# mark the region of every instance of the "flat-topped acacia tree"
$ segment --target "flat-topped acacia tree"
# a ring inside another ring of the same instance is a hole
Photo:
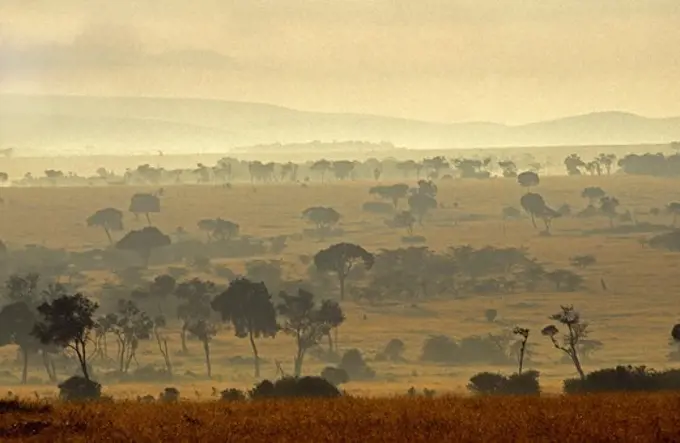
[[[318,252],[313,259],[316,267],[319,271],[334,272],[337,276],[339,283],[341,300],[344,300],[346,285],[346,279],[354,266],[361,263],[368,269],[372,268],[374,261],[374,256],[359,245],[348,243],[338,243]]]
[[[139,254],[143,261],[145,267],[148,267],[150,257],[152,250],[165,246],[171,245],[171,241],[170,237],[164,234],[156,227],[149,226],[139,230],[135,230],[131,231],[118,241],[116,245],[117,249],[134,251]]]
[[[99,227],[103,228],[111,245],[113,245],[113,240],[111,235],[111,231],[120,231],[124,229],[123,224],[123,212],[117,209],[111,207],[99,210],[89,217],[87,218],[86,222],[88,227]]]

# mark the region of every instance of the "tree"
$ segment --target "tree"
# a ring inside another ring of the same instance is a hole
[[[537,186],[540,182],[539,176],[536,172],[530,171],[526,171],[521,173],[517,176],[517,180],[521,187],[525,187],[530,190],[532,187]]]
[[[120,373],[127,373],[132,360],[135,359],[136,352],[139,346],[140,340],[149,340],[154,327],[154,322],[145,312],[141,311],[133,301],[129,300],[119,300],[116,312],[109,314],[105,317],[108,325],[108,329],[116,336],[119,346],[118,363]]]
[[[410,196],[408,200],[408,204],[410,209],[410,212],[415,215],[418,219],[419,224],[422,224],[423,219],[426,214],[431,210],[437,208],[437,203],[436,199],[432,196],[425,193],[418,192]]]
[[[87,364],[86,346],[90,339],[90,335],[95,326],[93,316],[99,305],[78,292],[74,295],[64,295],[52,301],[41,304],[37,309],[42,318],[35,326],[33,333],[43,344],[53,344],[63,347],[67,347],[75,351],[80,364],[83,375],[87,381],[90,381]]]
[[[667,212],[673,215],[673,227],[676,227],[677,219],[677,218],[680,213],[680,202],[672,202],[667,205]]]
[[[513,178],[517,177],[517,166],[513,161],[509,160],[505,160],[497,162],[502,171],[503,177],[508,178]]]
[[[316,225],[318,231],[322,233],[327,231],[340,220],[341,215],[335,210],[329,207],[311,207],[304,210],[302,214],[307,220]]]
[[[613,227],[614,223],[614,219],[617,215],[616,210],[620,203],[615,197],[605,196],[600,199],[600,211],[609,218],[610,223],[610,227],[614,228]]]
[[[561,311],[551,316],[550,319],[554,320],[567,327],[567,333],[565,333],[561,341],[556,338],[559,333],[559,329],[554,325],[549,325],[542,329],[542,335],[549,337],[555,348],[565,353],[572,361],[581,379],[586,378],[580,362],[578,351],[578,346],[581,341],[587,337],[587,332],[588,324],[581,321],[580,314],[570,305],[561,306]]]
[[[340,306],[336,301],[330,300],[324,300],[319,309],[319,316],[321,320],[326,322],[330,327],[327,334],[329,345],[329,351],[334,353],[337,349],[338,331],[339,326],[344,322],[346,318]],[[334,342],[331,336],[331,330],[335,332],[335,340]]]
[[[4,306],[0,312],[0,345],[13,344],[18,345],[23,357],[23,367],[21,381],[22,384],[26,384],[27,380],[28,363],[29,355],[40,348],[40,342],[32,333],[35,327],[37,316],[35,311],[25,302],[19,301]]]
[[[88,228],[95,226],[103,228],[110,243],[113,244],[113,240],[111,235],[111,231],[119,231],[123,230],[123,214],[121,211],[114,208],[105,208],[98,211],[91,216],[86,220]]]
[[[135,214],[135,218],[139,216],[139,214],[144,214],[150,227],[151,224],[150,213],[160,213],[160,200],[158,196],[146,193],[136,193],[131,199],[129,211]]]
[[[322,313],[320,309],[316,308],[314,301],[314,296],[312,293],[299,289],[297,295],[290,295],[285,292],[281,292],[280,296],[283,302],[277,306],[280,315],[284,317],[285,321],[282,326],[282,331],[287,334],[295,338],[297,350],[294,359],[294,372],[295,376],[300,376],[302,370],[302,366],[305,354],[312,347],[318,345],[321,339],[328,334],[332,327],[331,319]]]
[[[611,169],[616,159],[616,155],[614,154],[608,154],[600,153],[597,158],[596,161],[597,161],[599,165],[604,166],[605,170],[607,171],[607,175],[611,175]]]
[[[344,160],[334,161],[332,164],[332,169],[335,177],[339,180],[344,180],[349,178],[354,169],[355,165],[354,161]]]
[[[572,154],[565,158],[564,163],[565,166],[569,175],[581,175],[582,173],[580,169],[586,166],[586,165],[577,154]]]
[[[192,321],[188,325],[188,332],[198,338],[202,342],[204,353],[208,378],[212,378],[210,351],[209,343],[217,333],[217,327],[211,323],[209,319],[204,318]]]
[[[318,252],[314,258],[315,267],[320,271],[335,272],[339,281],[341,300],[344,300],[345,292],[345,281],[354,266],[359,263],[363,263],[366,269],[370,269],[374,262],[374,256],[359,245],[348,243],[338,243]]]
[[[234,327],[235,337],[249,339],[253,353],[255,377],[260,377],[260,361],[255,339],[262,337],[274,337],[278,329],[278,325],[276,321],[276,311],[271,300],[271,296],[264,283],[251,281],[246,278],[239,278],[231,281],[227,290],[215,297],[211,303],[212,309],[220,313],[222,320],[230,322]]]
[[[518,370],[518,374],[520,375],[522,374],[524,359],[526,348],[527,343],[529,336],[530,329],[518,327],[513,328],[513,334],[518,335],[522,337],[521,342],[518,365],[519,365]]]
[[[331,169],[331,164],[328,160],[322,159],[313,163],[310,168],[312,171],[316,171],[320,172],[321,176],[321,182],[323,183],[324,181],[325,173],[329,170]]]
[[[525,211],[531,216],[532,224],[536,229],[535,217],[540,215],[543,211],[546,206],[546,204],[543,198],[540,194],[534,193],[527,193],[520,198],[520,204]]]
[[[134,230],[129,232],[115,244],[117,249],[134,251],[139,254],[143,261],[145,267],[148,267],[152,250],[162,247],[170,245],[171,241],[170,237],[162,233],[158,228],[149,226],[139,230]]]
[[[598,187],[587,187],[582,190],[581,197],[583,198],[587,198],[592,206],[598,201],[606,195],[605,191]]]
[[[392,223],[393,227],[405,228],[407,231],[409,236],[413,236],[413,227],[417,220],[409,211],[402,211],[394,216]]]
[[[222,241],[229,240],[233,237],[238,235],[240,229],[239,225],[233,222],[219,218],[215,219],[204,219],[199,221],[197,225],[199,229],[206,232],[209,241],[214,238]]]
[[[420,173],[423,167],[422,163],[415,162],[414,160],[405,160],[407,161],[400,162],[396,164],[396,168],[403,172],[404,178],[408,178],[409,174],[416,171],[416,177],[418,178],[420,177]]]
[[[205,320],[210,318],[211,308],[211,300],[216,291],[215,284],[210,281],[195,278],[177,285],[175,291],[175,295],[181,302],[177,309],[177,317],[182,321],[181,336],[182,352],[188,353],[188,349],[186,345],[186,334],[191,325],[201,320]]]
[[[399,200],[405,198],[408,193],[409,187],[408,185],[401,183],[387,186],[375,186],[370,188],[369,194],[373,195],[377,195],[379,198],[391,200],[395,208],[399,207],[398,206]]]

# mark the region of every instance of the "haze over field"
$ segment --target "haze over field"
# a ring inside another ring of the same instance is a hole
[[[181,101],[110,102],[55,99],[17,103],[17,96],[0,95],[0,144],[35,145],[49,139],[63,149],[75,143],[100,145],[104,152],[137,141],[139,145],[181,149],[212,150],[253,143],[343,139],[387,140],[413,148],[667,142],[680,136],[680,119],[648,120],[627,113],[658,119],[680,115],[680,90],[675,83],[680,76],[680,2],[669,0],[546,1],[514,1],[513,6],[488,0],[427,0],[422,2],[277,0],[224,2],[204,0],[188,3],[174,0],[115,2],[96,0],[3,0],[0,4],[0,94],[173,97]],[[509,128],[501,125],[520,125],[584,114],[588,116]],[[186,101],[187,96],[227,102]],[[291,109],[251,104],[267,103]],[[452,124],[475,121],[494,123]]]

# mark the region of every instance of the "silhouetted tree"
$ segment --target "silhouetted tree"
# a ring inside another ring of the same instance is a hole
[[[145,267],[148,267],[150,257],[152,250],[165,246],[171,245],[171,241],[170,237],[164,234],[157,227],[146,227],[140,230],[134,230],[129,232],[115,244],[117,249],[134,251],[139,254],[143,261]]]
[[[320,172],[321,176],[321,182],[323,183],[324,181],[325,173],[329,170],[331,169],[331,164],[328,160],[322,159],[313,163],[310,168],[312,171],[316,171]]]
[[[564,163],[565,166],[569,175],[581,175],[581,168],[585,167],[586,165],[577,154],[572,154],[565,158]]]
[[[211,304],[212,309],[220,313],[222,320],[230,322],[234,327],[235,337],[249,339],[253,353],[254,359],[255,377],[260,377],[260,359],[255,339],[262,337],[274,337],[278,329],[278,325],[276,321],[276,311],[271,300],[271,296],[264,283],[251,281],[246,278],[239,278],[231,281],[227,290],[215,297]]]
[[[345,281],[354,265],[361,263],[369,270],[374,262],[374,256],[359,245],[348,243],[338,243],[318,252],[314,258],[315,267],[320,271],[332,272],[336,273],[340,287],[341,300],[344,300],[345,292]]]
[[[529,334],[530,330],[526,328],[516,327],[513,330],[513,334],[518,335],[522,337],[521,342],[519,355],[518,368],[518,374],[521,375],[522,373],[527,342],[528,342]]]
[[[212,339],[217,333],[217,327],[211,323],[209,319],[205,318],[192,321],[188,324],[188,332],[189,332],[200,340],[203,346],[204,351],[207,374],[210,379],[212,376],[210,348],[209,344]]]
[[[118,341],[119,349],[118,359],[119,369],[120,373],[127,373],[132,360],[134,359],[141,340],[150,340],[154,325],[152,320],[145,312],[141,311],[132,300],[119,300],[116,312],[108,314],[106,318],[109,326],[109,330],[115,335]]]
[[[600,166],[603,166],[607,172],[607,176],[611,174],[611,169],[614,164],[616,160],[616,155],[614,154],[608,154],[600,153],[597,158],[596,160]]]
[[[505,160],[497,162],[502,171],[503,177],[508,178],[517,178],[517,166],[513,161],[509,160]]]
[[[616,218],[617,214],[616,210],[619,205],[619,201],[614,197],[605,196],[600,199],[600,211],[609,218],[610,225],[613,229],[614,222],[614,218]]]
[[[144,214],[150,227],[151,224],[150,213],[160,213],[160,201],[159,197],[151,194],[143,193],[137,193],[132,196],[129,209],[137,218],[139,214]]]
[[[549,337],[555,348],[564,352],[572,361],[581,379],[586,378],[582,368],[578,353],[578,346],[581,341],[587,337],[587,330],[588,324],[581,321],[580,314],[574,310],[573,306],[561,306],[561,311],[551,316],[550,319],[557,321],[568,329],[561,341],[556,338],[560,331],[555,325],[549,325],[542,329],[542,334]]]
[[[415,193],[409,197],[408,202],[410,212],[418,218],[418,222],[421,224],[424,217],[430,210],[437,208],[437,202],[435,198],[431,196],[424,193]]]
[[[316,225],[318,231],[322,233],[327,231],[340,220],[340,214],[332,208],[328,207],[311,207],[304,210],[302,214],[304,218]]]
[[[517,176],[517,180],[521,187],[525,187],[530,190],[533,187],[537,186],[540,182],[538,174],[532,171],[526,171],[521,173]]]
[[[36,352],[41,346],[39,341],[33,333],[37,319],[36,312],[26,302],[18,301],[4,306],[0,312],[0,346],[8,344],[14,344],[18,346],[23,357],[23,367],[21,381],[22,384],[26,384],[27,380],[28,363],[30,354]]]
[[[599,187],[587,187],[582,190],[581,197],[589,199],[590,204],[594,204],[607,194]]]
[[[90,339],[90,335],[95,326],[93,316],[99,305],[78,292],[74,295],[64,295],[48,303],[43,303],[37,308],[42,318],[35,326],[33,333],[44,344],[53,344],[63,347],[67,347],[75,351],[85,379],[90,381],[87,364],[86,346]]]
[[[194,278],[194,279],[178,284],[175,290],[175,296],[181,300],[181,304],[177,307],[177,317],[182,321],[181,336],[182,351],[188,354],[188,349],[186,345],[186,333],[192,324],[202,320],[210,318],[211,308],[210,304],[212,299],[216,292],[215,284],[213,282]]]
[[[123,230],[123,213],[115,208],[106,208],[98,211],[88,218],[86,222],[89,227],[97,226],[103,228],[111,245],[113,241],[111,234],[111,231],[119,231]]]
[[[672,202],[667,205],[667,212],[673,215],[673,227],[676,227],[677,219],[677,218],[680,213],[680,202]]]
[[[322,313],[320,309],[315,307],[314,298],[312,293],[300,289],[297,295],[290,295],[285,292],[280,293],[280,297],[284,301],[276,307],[285,320],[282,326],[282,332],[295,337],[297,350],[294,360],[294,372],[295,376],[300,376],[302,370],[302,366],[305,354],[312,347],[318,345],[322,338],[327,335],[333,326],[330,318],[328,318]]]
[[[381,198],[391,200],[395,208],[399,207],[398,206],[399,200],[405,198],[408,193],[409,188],[408,185],[402,183],[386,186],[375,186],[370,188],[369,194],[376,195]]]
[[[393,227],[405,228],[407,231],[409,236],[413,236],[413,227],[417,220],[409,211],[402,211],[394,216],[392,223]]]

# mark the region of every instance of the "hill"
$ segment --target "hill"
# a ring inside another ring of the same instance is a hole
[[[517,126],[477,122],[445,124],[370,115],[308,112],[265,104],[198,99],[164,98],[118,98],[63,96],[32,96],[0,94],[0,146],[16,146],[27,155],[50,152],[67,153],[88,152],[85,147],[96,153],[146,153],[161,150],[169,152],[225,152],[234,147],[262,144],[344,140],[359,140],[377,143],[388,141],[400,146],[431,149],[493,147],[665,143],[680,138],[680,118],[653,119],[623,112],[601,112]]]

